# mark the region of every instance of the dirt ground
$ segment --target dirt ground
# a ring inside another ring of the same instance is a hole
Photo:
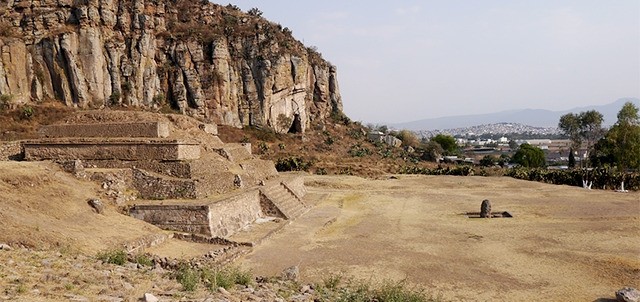
[[[367,180],[362,178],[345,176],[309,176],[306,181],[309,190],[308,201],[317,205],[286,228],[257,247],[239,262],[256,274],[273,275],[292,265],[299,265],[303,280],[317,280],[338,274],[362,280],[405,280],[411,284],[424,287],[429,293],[447,300],[464,301],[606,301],[614,297],[615,291],[625,286],[640,287],[640,193],[620,193],[551,185],[494,177],[400,176],[396,179]],[[467,218],[463,213],[479,211],[482,199],[490,199],[494,211],[509,211],[514,218],[478,219]]]

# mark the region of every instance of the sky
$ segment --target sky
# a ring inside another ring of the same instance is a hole
[[[233,0],[233,4],[246,11],[258,7],[266,18],[292,30],[295,38],[310,46],[316,46],[323,57],[338,68],[338,77],[345,113],[355,121],[391,123],[457,115],[488,113],[506,110],[531,109],[565,110],[582,106],[607,104],[624,97],[640,97],[640,0],[526,0],[437,0],[397,0],[393,1],[335,0]],[[225,5],[230,2],[213,2]]]

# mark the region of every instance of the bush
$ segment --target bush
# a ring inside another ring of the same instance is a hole
[[[183,286],[183,290],[188,291],[194,291],[200,283],[201,283],[211,290],[215,290],[221,287],[227,289],[231,289],[235,284],[247,286],[251,284],[253,280],[253,276],[250,270],[243,270],[237,267],[229,267],[221,269],[213,270],[209,268],[199,268],[201,269],[192,268],[185,264],[175,273],[176,280]]]
[[[356,144],[351,146],[348,152],[348,154],[352,156],[353,157],[363,157],[369,155],[371,155],[371,151],[365,147],[364,147],[359,144]]]
[[[414,166],[406,166],[401,168],[398,172],[400,174],[412,174],[435,175],[442,175],[465,176],[470,176],[475,175],[475,171],[472,167],[468,166],[455,166],[455,168],[438,166],[438,167],[433,169],[425,168]]]
[[[276,162],[276,167],[277,171],[281,172],[292,171],[307,171],[313,166],[314,162],[313,160],[306,160],[300,157],[291,156],[291,157],[278,159]]]
[[[263,142],[259,142],[258,144],[258,148],[262,155],[263,154],[267,154],[269,151],[269,147],[267,143]]]
[[[153,266],[153,260],[148,256],[144,254],[139,254],[134,257],[134,262],[140,265],[145,266]]]
[[[183,290],[188,291],[194,291],[197,287],[197,286],[200,281],[200,273],[195,269],[189,267],[184,264],[176,273],[175,277],[178,282],[183,286]]]
[[[20,115],[20,118],[26,120],[30,120],[35,114],[35,109],[32,107],[27,105],[22,107]]]
[[[127,254],[125,251],[121,250],[109,250],[111,251],[106,251],[102,252],[97,255],[98,260],[100,260],[105,263],[120,265],[121,266],[127,263]]]
[[[340,286],[339,283],[343,281],[341,277],[332,276],[325,280],[323,284],[317,284],[316,286],[320,301],[333,301],[366,302],[370,301],[391,302],[418,302],[439,301],[439,299],[428,297],[423,291],[409,287],[403,282],[384,281],[379,284],[371,284],[367,282],[355,281],[347,280],[344,285]]]
[[[593,188],[605,188],[614,189],[618,188],[623,180],[625,183],[625,189],[632,190],[640,190],[640,173],[634,173],[618,172],[612,169],[603,169],[583,170],[579,169],[573,170],[550,170],[542,168],[531,168],[519,167],[521,168],[510,169],[505,175],[518,179],[541,182],[559,185],[582,186],[582,180],[593,181]]]

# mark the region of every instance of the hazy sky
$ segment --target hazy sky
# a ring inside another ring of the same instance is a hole
[[[402,122],[426,118],[528,108],[558,110],[570,109],[577,106],[606,104],[623,97],[640,97],[640,0],[530,0],[524,1],[510,0],[498,1],[452,0],[426,1],[408,0],[384,1],[342,0],[233,0],[243,11],[258,6],[266,18],[291,29],[295,37],[309,46],[317,46],[324,57],[338,67],[338,77],[346,114],[356,120],[367,122]],[[222,5],[230,2],[213,1]]]

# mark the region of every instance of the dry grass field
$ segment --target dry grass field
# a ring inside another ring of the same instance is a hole
[[[306,181],[310,192],[307,199],[316,206],[240,261],[243,266],[253,269],[256,274],[272,275],[289,266],[299,264],[303,280],[320,280],[335,275],[364,280],[406,280],[409,284],[422,286],[433,295],[456,301],[606,301],[615,297],[614,292],[624,286],[640,287],[640,193],[619,193],[545,184],[493,177],[400,176],[396,179],[384,178],[373,180],[347,176],[309,176]],[[514,218],[474,219],[461,214],[468,212],[478,212],[482,199],[491,199],[494,211],[509,211]]]
[[[403,280],[447,301],[609,301],[616,290],[625,286],[640,287],[640,192],[622,193],[543,184],[496,177],[403,176],[368,179],[351,176],[309,176],[305,178],[309,191],[306,201],[314,206],[308,212],[262,243],[236,263],[253,271],[254,275],[274,276],[291,265],[299,265],[303,282],[316,283],[336,275],[363,281]],[[75,178],[52,163],[1,162],[0,170],[0,243],[25,246],[31,249],[0,254],[0,286],[4,291],[0,299],[17,297],[17,301],[57,301],[71,294],[94,298],[104,294],[136,300],[145,291],[169,293],[173,299],[184,294],[174,279],[150,272],[129,271],[94,263],[96,253],[134,239],[163,232],[155,227],[121,214],[114,206],[108,206],[104,215],[93,213],[86,200],[104,194],[96,183]],[[482,199],[491,199],[494,211],[509,211],[514,218],[479,219],[467,218],[465,212],[478,212]],[[195,256],[194,244],[169,241],[162,248],[179,249],[180,255]],[[126,274],[130,288],[123,291],[117,275]],[[46,279],[47,275],[60,276],[58,281]],[[195,295],[207,296],[206,291]]]

